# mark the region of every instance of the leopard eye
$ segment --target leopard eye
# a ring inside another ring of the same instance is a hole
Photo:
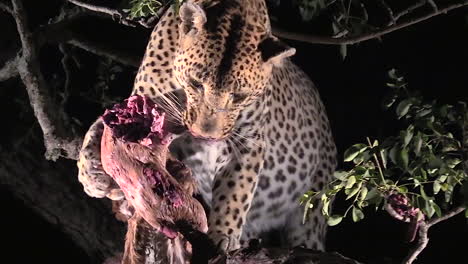
[[[204,91],[204,87],[202,83],[194,79],[190,79],[189,81],[189,85],[194,89],[200,92],[203,92]]]

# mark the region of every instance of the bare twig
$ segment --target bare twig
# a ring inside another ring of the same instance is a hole
[[[458,207],[450,211],[439,217],[434,218],[428,221],[420,221],[419,226],[418,236],[418,240],[414,248],[412,248],[407,256],[402,263],[406,264],[410,264],[414,262],[419,255],[426,247],[429,241],[428,234],[429,228],[438,223],[446,220],[466,210],[466,207]]]
[[[95,12],[100,13],[106,14],[118,19],[119,22],[125,25],[134,27],[137,25],[134,22],[126,19],[125,18],[126,15],[118,10],[106,7],[94,5],[76,0],[66,0],[69,2],[76,5],[81,7]]]
[[[360,5],[362,11],[363,21],[368,22],[369,17],[367,9],[365,5],[363,5],[365,4],[361,2]]]
[[[17,63],[18,65],[19,58],[18,56],[6,62],[4,66],[0,70],[0,82],[5,81],[11,78],[18,76]]]
[[[68,43],[76,47],[80,48],[96,55],[106,57],[123,64],[128,66],[139,67],[142,58],[129,54],[125,54],[109,47],[105,47],[96,43],[92,43],[84,39],[76,38],[70,39]]]
[[[72,72],[70,68],[70,63],[71,57],[69,54],[70,51],[66,44],[59,44],[59,49],[61,52],[63,56],[61,60],[62,67],[65,75],[64,86],[63,97],[62,95],[60,106],[62,110],[66,108],[65,107],[68,101],[68,99],[70,95],[71,85],[71,81],[70,81],[72,74]]]
[[[468,175],[468,114],[467,112],[463,118],[462,134],[463,132],[462,152],[463,158],[464,161],[462,165],[464,170],[465,174]]]
[[[401,11],[395,15],[395,20],[397,20],[401,18],[401,17],[406,15],[410,13],[416,9],[421,7],[427,4],[427,0],[420,0],[407,8]]]
[[[438,10],[438,7],[434,0],[427,0],[427,1],[431,6],[435,12],[436,11]]]
[[[66,0],[76,5],[96,12],[103,13],[113,16],[117,16],[121,19],[124,15],[118,11],[118,10],[106,7],[98,6],[87,3],[81,2],[83,1],[73,0]]]
[[[83,18],[82,14],[78,13],[67,17],[52,24],[42,27],[34,33],[34,39],[36,39],[36,46],[40,47],[48,43],[67,43],[79,48],[85,50],[98,56],[106,57],[124,65],[135,67],[138,67],[141,61],[142,56],[136,56],[132,54],[123,52],[123,51],[91,41],[77,33],[69,30],[69,26],[77,21],[77,19]],[[19,75],[18,70],[18,63],[20,60],[20,54],[18,56],[7,61],[0,70],[0,82],[13,78]]]
[[[389,21],[388,26],[395,24],[396,20],[394,16],[393,10],[390,7],[385,1],[386,0],[379,0],[380,4],[385,10],[390,19],[390,23]]]
[[[127,18],[128,15],[124,12],[120,10],[107,7],[99,6],[87,3],[77,0],[66,0],[69,2],[76,5],[86,9],[92,11],[99,13],[106,14],[118,19],[119,23],[128,26],[134,27],[139,24],[144,27],[149,28],[154,27],[156,21],[160,16],[162,14],[167,10],[167,6],[164,6],[159,9],[156,15],[152,17],[147,20],[143,19],[139,19],[138,22]]]
[[[75,137],[69,133],[70,129],[66,129],[67,124],[61,120],[58,116],[59,111],[51,99],[47,86],[39,67],[38,61],[36,40],[31,32],[27,27],[27,19],[22,0],[12,0],[13,10],[12,14],[15,20],[22,47],[22,54],[17,63],[17,68],[20,76],[27,90],[31,106],[44,134],[44,142],[46,149],[46,159],[55,160],[61,156],[68,158],[77,159],[82,139],[79,137]]]
[[[450,11],[459,8],[463,7],[468,5],[468,0],[455,4],[449,6],[438,10],[423,16],[398,24],[381,29],[374,30],[366,33],[365,34],[352,37],[336,38],[310,35],[306,34],[290,32],[283,30],[279,28],[273,28],[273,33],[278,37],[287,39],[305,42],[313,44],[326,44],[335,45],[350,44],[354,44],[372,39],[377,38],[392,32],[412,25],[428,19],[438,15],[445,14]]]

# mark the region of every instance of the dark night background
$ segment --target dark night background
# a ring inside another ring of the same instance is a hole
[[[387,71],[395,67],[405,76],[410,88],[420,90],[427,98],[453,103],[459,100],[468,101],[468,8],[462,8],[384,36],[381,41],[372,40],[349,47],[347,59],[342,60],[337,46],[316,45],[286,41],[298,50],[293,60],[303,68],[317,85],[327,109],[341,158],[344,150],[352,144],[364,141],[366,136],[378,138],[394,133],[398,128],[394,115],[383,111],[379,105],[386,92]],[[2,259],[12,259],[4,263],[89,263],[88,257],[60,230],[60,218],[50,224],[29,207],[35,202],[20,199],[22,190],[12,189],[0,176],[0,200],[3,208],[0,219],[2,230],[0,234]],[[337,251],[344,255],[366,263],[398,263],[406,254],[411,244],[403,242],[407,227],[395,221],[383,213],[367,214],[363,222],[355,223],[348,219],[336,227],[330,227],[327,246],[329,251]],[[42,134],[29,107],[25,90],[19,78],[0,83],[0,90],[3,136],[0,140],[0,151],[7,155],[23,152],[43,160],[44,149],[41,145]],[[461,215],[433,227],[430,231],[430,244],[415,263],[465,263],[468,246],[468,225],[466,219]],[[67,113],[81,121],[83,132],[104,108],[96,101],[82,99],[82,94],[90,92],[97,79],[99,57],[77,48],[72,48],[72,52],[79,61],[81,67],[74,67],[72,76],[73,90],[67,106]],[[106,19],[89,18],[72,27],[88,37],[137,56],[142,56],[149,31],[139,28],[128,28]],[[0,11],[0,64],[14,56],[19,46],[13,19]],[[63,81],[63,73],[60,68],[61,55],[55,45],[47,45],[41,49],[41,65],[48,82],[57,84],[51,89],[58,89]],[[45,24],[50,17],[57,14],[60,1],[27,1],[31,25]],[[124,66],[122,73],[113,80],[107,93],[111,96],[127,97],[136,68]],[[297,24],[287,10],[278,16],[281,23],[295,31],[313,30],[321,25]],[[49,161],[51,167],[62,166],[68,168],[69,174],[62,176],[76,178],[75,162],[61,159],[55,164]],[[48,177],[44,167],[30,168],[31,177]],[[44,197],[54,190],[43,189]],[[80,190],[77,180],[75,190]],[[92,200],[83,194],[83,199]],[[21,146],[30,146],[27,150]],[[81,213],[77,207],[76,214]]]

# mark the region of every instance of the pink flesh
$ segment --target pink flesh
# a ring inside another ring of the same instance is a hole
[[[165,119],[165,113],[156,105],[150,99],[145,96],[134,95],[127,99],[122,103],[114,105],[112,109],[107,109],[102,117],[105,124],[111,128],[113,136],[129,142],[138,143],[146,146],[150,146],[154,144],[167,144],[167,137],[169,133],[163,130],[163,127]]]
[[[123,103],[114,105],[112,109],[106,110],[102,118],[104,122],[110,130],[113,137],[117,138],[124,142],[138,143],[151,149],[156,150],[158,146],[167,145],[171,139],[171,133],[164,130],[165,113],[148,98],[143,96],[135,95],[124,101]],[[157,203],[155,197],[151,198],[152,202],[145,199],[134,200],[142,195],[138,190],[141,190],[141,186],[149,186],[160,199],[167,199],[172,206],[177,208],[183,205],[183,198],[168,178],[170,176],[149,166],[143,168],[143,175],[146,177],[136,182],[132,180],[125,168],[122,167],[118,160],[111,159],[105,164],[109,164],[107,172],[114,178],[124,192],[129,201],[134,203],[135,208],[141,208],[137,204],[143,200],[145,204],[142,208],[150,208],[146,203]],[[167,237],[172,238],[177,237],[177,232],[166,226],[161,225],[160,232],[164,233]]]

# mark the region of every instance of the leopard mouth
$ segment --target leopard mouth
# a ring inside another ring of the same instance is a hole
[[[199,134],[188,128],[187,130],[188,132],[194,139],[202,141],[209,144],[214,143],[220,142],[226,140],[230,135],[231,134],[227,134],[217,138],[208,136],[204,136]]]

